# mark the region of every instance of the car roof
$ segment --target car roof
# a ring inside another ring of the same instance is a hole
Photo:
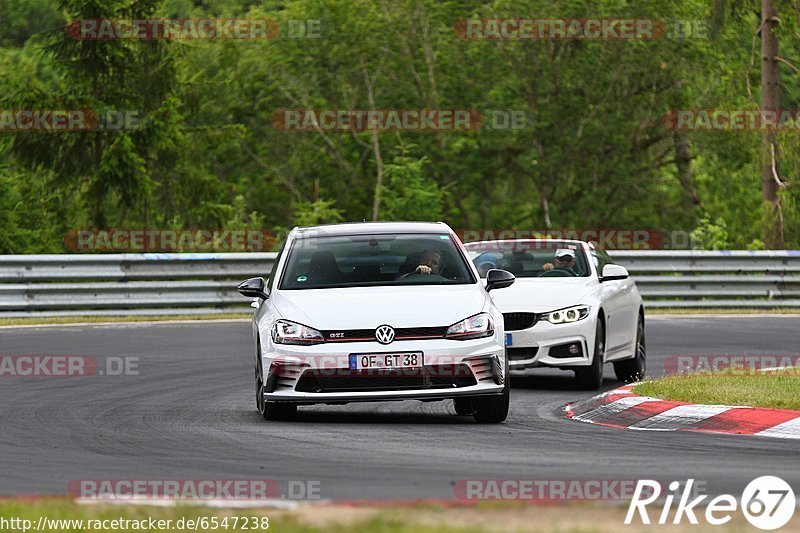
[[[358,223],[347,223],[302,227],[297,227],[292,230],[292,235],[296,237],[351,235],[378,234],[413,233],[450,234],[452,231],[448,225],[442,222],[362,222]]]

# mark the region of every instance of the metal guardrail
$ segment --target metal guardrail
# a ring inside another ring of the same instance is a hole
[[[47,316],[170,315],[215,314],[249,312],[248,300],[237,293],[236,284],[250,276],[269,276],[276,253],[165,254],[138,254],[68,255],[0,255],[0,317]]]
[[[628,269],[635,280],[647,307],[716,308],[800,308],[800,250],[782,251],[689,251],[666,250],[662,251],[619,251],[611,253],[614,260]]]
[[[269,275],[276,253],[206,253],[199,254],[21,255],[0,255],[0,317],[34,316],[172,315],[211,314],[249,312],[248,301],[236,292],[237,282],[249,277]],[[636,281],[648,307],[679,307],[714,308],[724,307],[761,308],[784,307],[800,308],[800,251],[618,251],[611,254],[617,263],[627,267]]]

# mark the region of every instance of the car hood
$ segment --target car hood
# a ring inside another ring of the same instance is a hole
[[[392,287],[374,287],[311,289],[275,292],[271,298],[275,310],[283,317],[321,330],[342,329],[371,329],[386,324],[396,327],[448,326],[484,310],[487,304],[487,293],[477,285],[441,286],[406,286]]]
[[[515,282],[511,287],[495,290],[490,293],[497,307],[503,312],[529,311],[538,313],[551,311],[578,304],[591,304],[590,300],[594,289],[598,284],[597,280],[590,277],[584,278],[552,278],[548,279],[536,278],[517,278]]]

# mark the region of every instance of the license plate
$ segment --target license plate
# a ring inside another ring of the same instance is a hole
[[[349,367],[351,370],[374,369],[416,368],[423,367],[423,354],[420,352],[406,352],[402,353],[364,354],[349,354]]]
[[[512,346],[513,342],[512,334],[510,333],[506,333],[506,338],[505,345],[508,346]]]

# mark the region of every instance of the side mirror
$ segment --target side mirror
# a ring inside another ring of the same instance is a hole
[[[238,285],[237,289],[239,293],[246,297],[268,299],[268,294],[265,280],[261,277],[254,277],[246,280]]]
[[[513,284],[515,280],[515,276],[510,272],[500,269],[491,269],[487,272],[486,279],[486,290],[489,291],[495,289],[504,288]]]
[[[602,282],[616,280],[621,280],[629,278],[629,273],[626,268],[620,265],[612,264],[608,264],[604,266],[600,280]]]

